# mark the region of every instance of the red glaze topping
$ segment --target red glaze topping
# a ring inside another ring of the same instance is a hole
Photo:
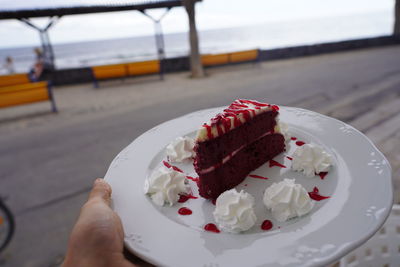
[[[220,233],[220,231],[216,225],[212,223],[210,223],[204,226],[204,230],[216,233]]]
[[[196,197],[190,194],[182,194],[178,196],[180,197],[179,198],[178,202],[181,203],[183,203],[189,200],[190,199],[196,199],[199,197]]]
[[[280,109],[277,105],[271,105],[267,103],[263,103],[253,100],[238,99],[240,100],[235,100],[232,104],[221,113],[217,114],[216,116],[211,119],[211,126],[203,123],[203,125],[207,130],[207,135],[208,139],[213,139],[212,130],[212,126],[216,125],[217,129],[218,135],[222,135],[225,132],[231,129],[232,125],[231,124],[231,118],[233,118],[233,126],[236,127],[241,125],[242,123],[238,116],[238,115],[242,114],[245,121],[251,120],[251,117],[256,115],[255,109],[260,109],[263,107],[271,107],[272,110],[277,111]],[[254,105],[251,108],[250,105]]]
[[[264,220],[261,226],[261,229],[266,231],[272,229],[273,225],[271,221],[269,220]]]
[[[329,172],[321,172],[317,175],[319,175],[322,180],[323,180],[328,173]]]
[[[163,164],[168,168],[171,168],[176,171],[179,172],[183,173],[183,171],[179,168],[175,166],[169,164],[168,162],[164,161],[163,160]]]
[[[269,178],[261,176],[252,174],[250,174],[249,177],[260,179],[268,180],[267,179]]]
[[[315,186],[312,192],[308,192],[309,195],[311,199],[315,200],[316,201],[320,201],[331,197],[327,196],[323,196],[319,194],[319,189],[316,187]]]
[[[302,146],[306,143],[302,141],[301,141],[297,141],[296,144],[298,146]]]
[[[190,215],[192,214],[192,210],[188,209],[190,208],[183,207],[179,209],[178,212],[180,215]]]
[[[282,168],[286,168],[286,166],[276,161],[271,159],[269,162],[269,167],[277,166]]]

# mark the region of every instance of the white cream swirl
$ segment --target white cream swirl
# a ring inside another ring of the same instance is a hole
[[[332,156],[327,153],[321,146],[313,144],[305,144],[304,146],[298,147],[292,156],[293,159],[292,164],[292,170],[302,172],[308,177],[313,177],[321,172],[325,172],[329,170],[329,169],[332,164]]]
[[[283,222],[291,218],[304,215],[311,211],[314,205],[314,203],[309,196],[306,190],[299,184],[295,184],[293,179],[285,179],[278,183],[274,183],[265,190],[263,198],[263,201],[267,209],[271,210],[273,217],[278,221]]]
[[[176,203],[179,199],[179,194],[184,193],[184,194],[189,193],[190,188],[187,180],[184,174],[164,167],[154,172],[149,178],[145,180],[144,190],[145,194],[149,195],[154,203],[159,206],[163,206],[165,202],[171,206]]]
[[[254,212],[254,198],[250,194],[243,191],[237,192],[235,188],[230,190],[226,191],[219,196],[216,201],[216,207],[213,213],[214,217],[220,228],[224,231],[233,233],[237,233],[248,230],[254,225],[256,220],[256,216]]]
[[[186,137],[179,137],[174,140],[166,147],[166,151],[168,159],[172,162],[182,162],[186,160],[188,160],[194,157],[194,150],[193,150],[195,143],[193,139],[189,137],[185,136]]]

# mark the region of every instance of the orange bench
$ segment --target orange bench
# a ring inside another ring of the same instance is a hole
[[[16,74],[4,75],[0,76],[0,87],[5,87],[5,86],[21,84],[30,83],[30,80],[28,74],[24,73],[20,73]]]
[[[254,50],[250,50],[234,52],[221,54],[210,54],[202,55],[201,58],[202,63],[204,67],[222,65],[234,63],[247,62],[257,62],[259,58],[259,50],[257,49],[252,49]]]
[[[36,82],[34,83],[29,83],[13,85],[5,86],[0,88],[0,108],[30,103],[51,100],[51,108],[53,112],[57,112],[56,104],[53,96],[52,89],[51,85],[47,82]]]
[[[241,51],[229,53],[229,59],[230,63],[244,62],[257,61],[258,59],[259,51],[258,49],[254,49],[254,50]]]
[[[144,75],[151,74],[160,73],[161,68],[160,67],[160,60],[150,60],[152,61],[135,62],[120,64],[106,65],[96,66],[92,67],[93,78],[94,80],[94,84],[97,89],[98,85],[98,81],[101,80],[116,78],[122,78],[132,76]]]
[[[128,74],[129,76],[142,75],[158,73],[160,72],[160,61],[158,60],[154,60],[150,61],[136,62],[131,63],[127,63],[128,70]]]

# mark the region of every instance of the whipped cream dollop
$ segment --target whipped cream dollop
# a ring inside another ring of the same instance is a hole
[[[263,202],[267,208],[272,211],[272,216],[278,221],[283,222],[291,218],[304,215],[310,212],[314,205],[314,203],[309,196],[306,190],[299,184],[295,184],[294,179],[285,179],[278,183],[274,183],[265,190],[263,198]]]
[[[327,172],[332,164],[333,160],[332,161],[332,156],[327,153],[321,146],[314,144],[305,144],[305,145],[298,147],[292,156],[293,159],[292,164],[292,170],[302,172],[308,177],[313,177],[321,172]]]
[[[195,144],[194,139],[186,136],[184,137],[179,137],[174,140],[166,147],[166,151],[168,159],[172,162],[183,162],[183,161],[192,159],[194,156],[194,151],[193,149]]]
[[[144,190],[145,194],[149,195],[154,203],[159,206],[162,206],[166,203],[171,206],[176,203],[179,199],[179,194],[186,194],[190,192],[190,187],[186,178],[184,174],[164,167],[162,167],[154,172],[149,178],[145,180]]]
[[[274,131],[280,133],[284,136],[285,142],[289,142],[291,139],[291,137],[288,132],[288,124],[285,123],[277,119],[277,123],[274,129]]]
[[[224,231],[233,233],[237,233],[248,230],[255,224],[256,220],[256,216],[254,212],[254,198],[250,194],[243,191],[237,192],[235,188],[230,190],[226,191],[219,196],[216,201],[216,207],[213,213],[214,217],[220,228]]]

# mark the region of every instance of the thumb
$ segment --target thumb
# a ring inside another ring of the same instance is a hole
[[[96,199],[100,199],[104,201],[109,206],[110,206],[112,190],[110,185],[102,179],[101,178],[97,178],[94,183],[93,186],[91,193],[90,191],[89,199],[88,201]]]

